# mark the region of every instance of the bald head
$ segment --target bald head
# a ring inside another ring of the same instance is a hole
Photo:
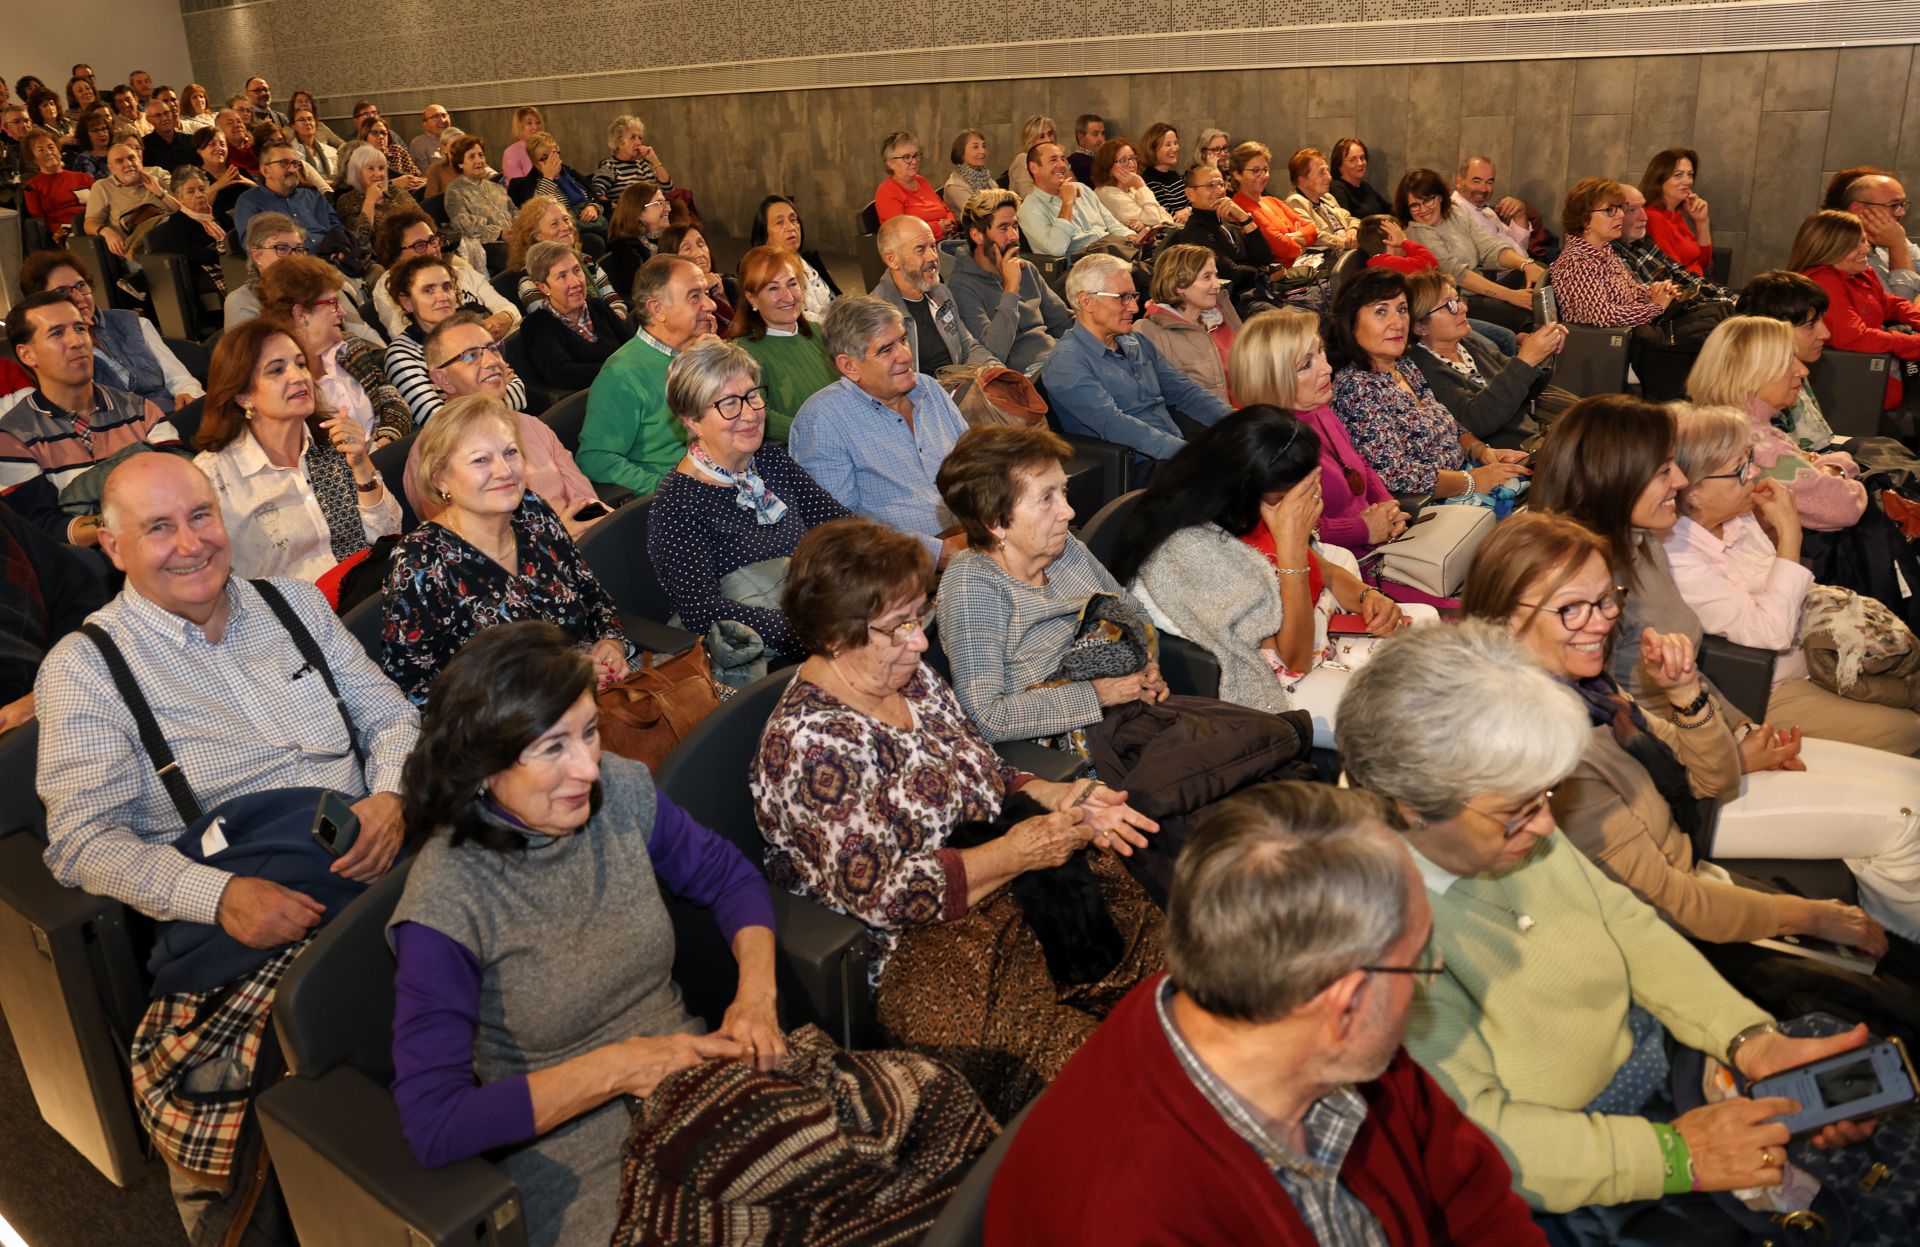
[[[918,299],[939,284],[939,249],[931,227],[919,217],[903,213],[884,222],[877,236],[877,247],[894,281],[903,295],[911,299]]]
[[[212,502],[217,501],[212,484],[202,471],[189,460],[173,453],[156,452],[131,455],[111,471],[103,485],[100,502],[103,527],[123,534],[143,525],[159,496],[182,492]]]

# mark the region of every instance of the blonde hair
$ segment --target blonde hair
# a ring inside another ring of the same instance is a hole
[[[1289,307],[1261,313],[1245,323],[1230,349],[1228,363],[1229,389],[1242,405],[1269,404],[1289,411],[1296,410],[1297,374],[1320,336],[1318,315]]]
[[[1758,433],[1745,411],[1735,406],[1674,403],[1669,405],[1678,427],[1673,458],[1683,474],[1694,484],[1704,476],[1715,472],[1730,459],[1745,452],[1758,442]],[[1692,484],[1680,491],[1679,498],[1684,512],[1693,488]]]
[[[1796,357],[1793,327],[1771,317],[1733,316],[1716,326],[1705,342],[1687,378],[1686,395],[1696,404],[1733,406],[1743,410],[1761,389],[1790,370]]]
[[[550,195],[534,195],[515,214],[504,235],[509,245],[507,268],[511,270],[524,270],[527,250],[537,241],[550,241],[537,238],[537,231],[542,221],[549,211],[558,208],[571,219],[565,204]]]
[[[1451,287],[1457,294],[1457,284],[1452,276],[1440,269],[1430,269],[1408,274],[1406,278],[1411,322],[1416,325],[1434,311],[1443,300],[1444,292]]]
[[[1808,216],[1797,230],[1786,266],[1790,271],[1803,272],[1815,266],[1831,264],[1849,254],[1865,234],[1865,226],[1861,219],[1853,213],[1824,208]]]
[[[1020,147],[1023,152],[1030,148],[1049,132],[1053,132],[1057,142],[1058,128],[1053,119],[1043,115],[1033,115],[1026,118],[1022,125]]]
[[[527,138],[524,143],[528,157],[536,166],[551,151],[559,146],[557,139],[549,132],[543,130]]]
[[[418,435],[414,451],[419,483],[436,500],[446,504],[452,500],[436,483],[464,436],[488,420],[498,421],[524,456],[515,414],[500,400],[489,395],[477,394],[458,397],[446,402]]]

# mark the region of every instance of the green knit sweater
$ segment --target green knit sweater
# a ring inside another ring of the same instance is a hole
[[[1582,1108],[1606,1088],[1632,1049],[1627,1010],[1636,1003],[1662,1022],[1680,1042],[1711,1055],[1723,1054],[1734,1035],[1769,1016],[1730,987],[1686,941],[1631,892],[1606,878],[1573,845],[1554,834],[1524,864],[1501,878],[1456,878],[1416,854],[1433,905],[1435,946],[1445,959],[1445,973],[1415,997],[1404,1045],[1500,1147],[1513,1171],[1516,1188],[1533,1207],[1550,1212],[1661,1197],[1664,1183],[1662,1155],[1647,1119],[1586,1113]],[[1523,934],[1516,915],[1530,915],[1536,924]]]
[[[668,410],[665,399],[666,374],[673,357],[642,329],[606,361],[592,385],[575,461],[590,481],[623,485],[642,496],[650,494],[686,452],[686,427]]]
[[[839,374],[827,356],[817,326],[811,336],[767,334],[758,338],[743,337],[736,340],[761,366],[761,381],[768,389],[766,439],[783,442],[787,440],[793,416],[804,402],[816,392],[839,379]]]

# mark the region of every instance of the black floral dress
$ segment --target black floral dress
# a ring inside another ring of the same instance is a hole
[[[395,551],[386,580],[382,665],[416,705],[424,703],[433,680],[464,644],[480,631],[495,624],[540,619],[556,624],[583,647],[608,638],[627,644],[614,603],[551,508],[535,494],[527,493],[512,518],[519,568],[512,574],[447,527],[429,521],[404,538]]]

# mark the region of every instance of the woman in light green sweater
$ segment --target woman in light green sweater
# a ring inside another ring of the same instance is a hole
[[[1429,892],[1444,972],[1418,993],[1408,1021],[1405,1046],[1505,1152],[1520,1192],[1540,1213],[1563,1214],[1572,1240],[1617,1240],[1650,1213],[1723,1229],[1724,1221],[1702,1193],[1779,1183],[1789,1131],[1769,1119],[1795,1110],[1790,1101],[1735,1099],[1672,1116],[1665,1037],[1730,1063],[1751,1080],[1864,1043],[1865,1027],[1826,1039],[1792,1039],[1777,1032],[1769,1015],[1733,990],[1675,930],[1555,832],[1548,800],[1587,748],[1588,716],[1576,694],[1537,665],[1505,630],[1480,620],[1454,627],[1417,629],[1385,642],[1348,684],[1336,730],[1350,779],[1393,800]],[[1832,1146],[1864,1137],[1866,1128],[1842,1123],[1813,1137]]]
[[[804,267],[798,255],[782,248],[761,245],[748,251],[739,265],[740,301],[725,336],[738,342],[759,364],[762,384],[766,389],[766,438],[785,443],[794,414],[809,396],[840,378],[819,337],[804,316],[806,284]]]

